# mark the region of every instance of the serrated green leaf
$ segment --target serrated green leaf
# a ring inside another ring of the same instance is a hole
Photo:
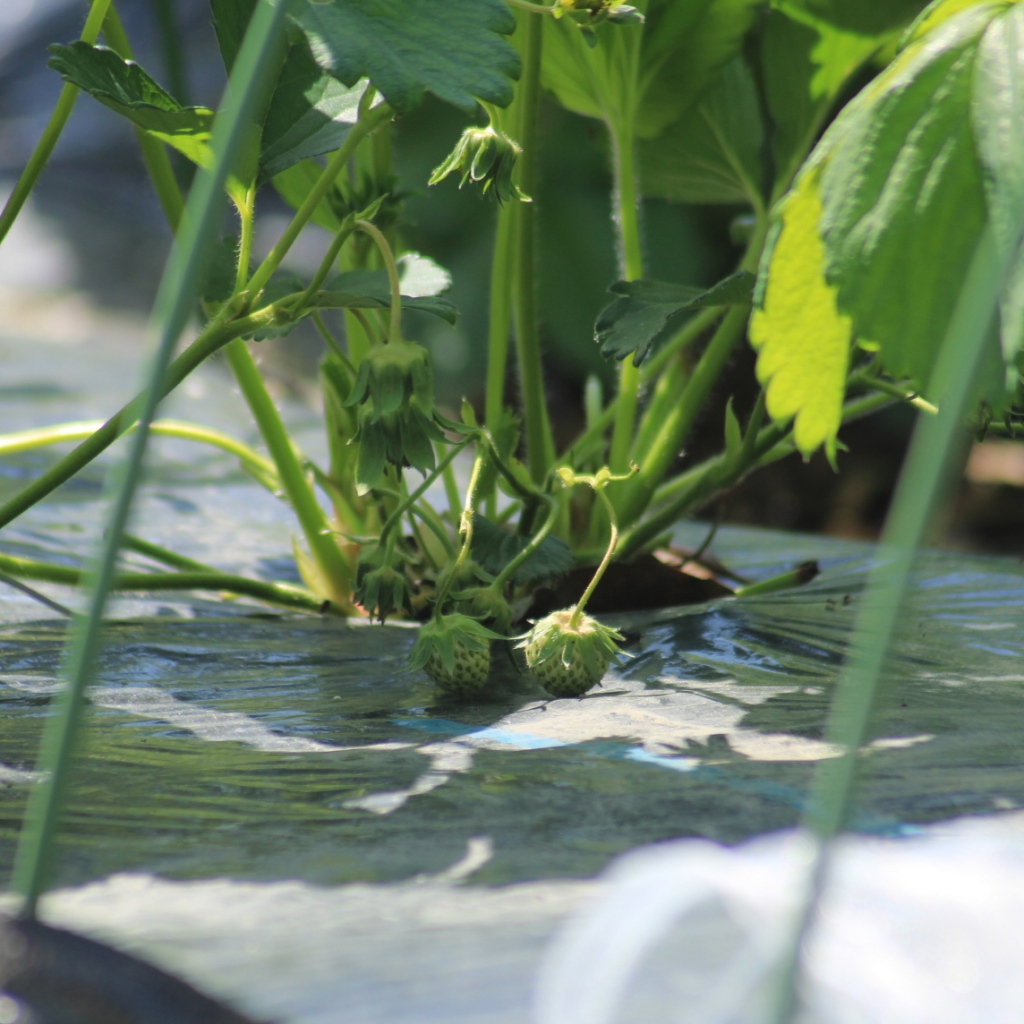
[[[111,109],[125,117],[135,125],[170,145],[201,166],[211,166],[212,152],[209,145],[214,112],[204,107],[184,107],[171,96],[140,66],[132,61],[126,61],[109,48],[90,45],[80,40],[66,46],[56,44],[50,47],[49,66],[58,71],[65,80],[74,84]]]
[[[656,281],[617,282],[610,290],[621,296],[602,311],[595,326],[595,339],[606,357],[621,359],[634,352],[634,364],[639,365],[651,349],[675,333],[689,315],[701,309],[722,306],[747,304],[751,302],[755,277],[745,270],[730,276],[709,289],[704,289]]]
[[[783,421],[795,417],[794,442],[805,457],[824,444],[829,455],[833,458],[841,414],[852,335],[851,319],[838,311],[836,290],[825,280],[826,252],[819,230],[822,208],[818,186],[819,170],[815,167],[802,175],[794,192],[781,205],[774,244],[766,250],[761,274],[764,285],[760,308],[755,309],[750,326],[750,341],[758,352],[757,377],[766,389],[766,409],[775,420]]]
[[[845,31],[870,36],[895,31],[911,23],[926,4],[927,0],[784,0],[784,6],[800,9]]]
[[[407,113],[420,103],[426,90],[464,110],[475,111],[479,99],[504,107],[512,100],[512,79],[518,78],[520,67],[518,53],[502,36],[513,33],[516,19],[501,0],[349,0],[324,3],[299,0],[289,15],[305,34],[314,58],[321,68],[350,87],[366,76],[398,113]]]
[[[1018,4],[994,19],[984,33],[975,65],[972,122],[978,150],[984,170],[984,183],[989,215],[997,247],[1002,258],[1013,267],[1001,297],[1001,341],[1004,360],[1008,365],[1013,363],[1024,339],[1024,250],[1020,229],[1024,221],[1024,9]]]
[[[474,559],[484,571],[492,575],[497,575],[529,544],[529,538],[510,533],[478,513],[474,518],[472,553]],[[575,559],[568,545],[559,538],[549,536],[529,558],[518,568],[513,577],[513,583],[523,585],[565,574],[575,566]]]
[[[702,4],[701,17],[691,24],[685,14],[695,5],[677,0],[660,0],[650,5],[649,22],[645,29],[641,65],[640,103],[636,120],[636,133],[643,138],[654,138],[675,122],[698,101],[716,80],[722,68],[738,54],[763,0],[716,0]]]
[[[692,109],[656,138],[639,140],[637,151],[644,195],[691,203],[719,203],[761,206],[765,174],[762,158],[764,127],[756,86],[746,62],[739,56],[727,63],[712,86]]]
[[[618,131],[652,139],[684,115],[713,83],[721,69],[738,51],[761,0],[655,0],[647,5],[645,25],[601,25],[595,30],[596,46],[591,47],[570,19],[548,19],[545,23],[542,81],[567,109],[605,121]]]
[[[816,19],[795,20],[782,10],[772,11],[767,19],[762,40],[762,63],[766,101],[773,125],[772,142],[779,176],[784,181],[790,180],[812,144],[840,90],[853,74],[878,51],[882,41],[877,37],[866,37],[842,31]]]
[[[366,88],[366,81],[360,81],[350,88],[323,72],[316,63],[304,39],[300,39],[291,46],[277,81],[263,124],[260,172],[262,180],[269,179],[301,161],[333,151],[341,145],[358,119],[358,107]]]
[[[971,89],[979,40],[995,12],[982,4],[946,22],[925,39],[908,48],[838,116],[811,159],[821,165],[820,190],[823,207],[821,230],[827,253],[827,279],[838,288],[840,309],[852,317],[857,337],[878,345],[885,368],[896,378],[910,378],[923,389],[986,218],[984,190],[970,122]]]

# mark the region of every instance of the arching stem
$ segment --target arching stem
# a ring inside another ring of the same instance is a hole
[[[363,220],[358,220],[356,226],[373,239],[379,250],[388,272],[391,292],[391,305],[390,328],[386,341],[401,342],[401,294],[399,277],[397,267],[391,248],[382,232],[371,222]]]

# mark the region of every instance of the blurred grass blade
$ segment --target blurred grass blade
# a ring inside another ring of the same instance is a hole
[[[15,859],[13,886],[24,898],[22,916],[34,916],[36,905],[46,884],[64,791],[67,784],[74,741],[85,690],[93,674],[105,602],[113,582],[118,551],[142,465],[148,433],[160,399],[163,380],[177,340],[189,317],[203,266],[204,254],[218,225],[228,171],[245,130],[265,67],[273,54],[285,0],[259,0],[230,79],[213,132],[213,169],[199,173],[191,190],[176,241],[162,279],[153,316],[153,331],[159,341],[145,376],[146,385],[137,431],[131,440],[127,458],[112,475],[109,488],[113,498],[101,553],[90,572],[92,587],[86,616],[75,621],[60,673],[67,684],[58,700],[57,713],[47,719],[42,742],[39,764],[47,779],[32,791]]]
[[[916,555],[949,471],[958,441],[964,436],[963,417],[975,395],[986,345],[995,346],[994,320],[1001,284],[1007,268],[998,251],[990,227],[982,234],[943,341],[930,391],[939,397],[940,415],[919,417],[878,549],[852,639],[850,651],[830,712],[824,739],[845,749],[841,758],[819,762],[805,823],[820,840],[811,871],[806,903],[780,971],[772,1024],[787,1024],[793,1018],[799,985],[801,949],[814,922],[828,867],[830,843],[846,823],[855,783],[858,751],[866,741],[880,681]]]

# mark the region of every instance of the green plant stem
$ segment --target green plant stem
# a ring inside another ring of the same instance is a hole
[[[236,279],[234,293],[237,294],[244,289],[248,280],[254,232],[254,220],[256,187],[254,182],[248,188],[245,193],[244,201],[237,207],[239,216],[240,229],[236,268]]]
[[[500,209],[498,214],[493,259],[491,271],[487,374],[485,408],[485,424],[492,433],[497,429],[503,413],[510,329],[512,310],[515,212],[517,204],[505,203]]]
[[[242,339],[236,339],[226,347],[227,360],[247,402],[276,467],[284,492],[296,514],[311,553],[320,571],[329,598],[343,608],[351,607],[351,571],[330,530],[326,515],[320,505],[313,489],[307,480],[298,456],[248,347]]]
[[[729,311],[695,368],[677,402],[664,421],[635,479],[625,485],[618,503],[620,519],[624,526],[631,524],[644,512],[657,488],[677,457],[690,430],[746,327],[750,311],[745,307],[736,307]]]
[[[143,129],[136,127],[135,131],[146,166],[162,209],[172,232],[177,230],[184,207],[184,201],[165,145]],[[103,34],[108,45],[125,60],[133,59],[133,52],[115,6],[111,3],[103,23]]]
[[[271,583],[204,569],[200,571],[119,573],[113,577],[111,589],[117,591],[142,591],[197,590],[227,592],[253,597],[270,603],[312,612],[326,611],[323,599],[306,590],[289,584]],[[83,570],[8,556],[0,554],[0,569],[14,577],[77,587],[88,580],[88,573]]]
[[[485,460],[482,454],[478,454],[474,462],[460,522],[460,532],[462,536],[462,543],[457,558],[445,575],[435,599],[434,614],[436,619],[440,620],[442,616],[442,609],[460,568],[465,562],[471,549],[474,527],[475,506],[478,486]]]
[[[789,1024],[795,1008],[802,949],[813,925],[829,865],[830,842],[845,825],[854,790],[859,751],[867,739],[877,693],[916,556],[949,471],[948,457],[964,433],[963,417],[975,392],[987,345],[997,347],[991,332],[1006,266],[998,256],[990,225],[982,236],[950,320],[928,392],[939,400],[938,416],[919,416],[855,625],[849,653],[827,720],[825,740],[843,748],[843,756],[819,764],[815,771],[810,804],[803,821],[817,838],[816,858],[810,869],[806,901],[777,976],[777,996],[772,1014],[767,1019],[777,1024]]]
[[[63,87],[52,115],[24,170],[19,178],[0,215],[0,245],[2,243],[32,191],[56,145],[78,97],[79,87],[67,82]],[[92,44],[96,42],[111,0],[93,0],[87,20],[80,37],[82,41]]]
[[[614,192],[615,220],[618,231],[623,275],[628,282],[643,278],[643,264],[634,160],[634,150],[631,126],[619,129],[610,126],[614,145],[615,188]],[[629,468],[629,458],[632,445],[641,378],[640,368],[635,366],[630,356],[621,362],[617,408],[608,463],[612,473],[621,474]]]
[[[0,572],[0,582],[1,582],[62,615],[71,618],[74,614],[71,610],[6,573]]]
[[[253,275],[249,283],[249,294],[254,298],[261,292],[317,208],[364,138],[391,119],[393,113],[387,103],[382,103],[362,115],[349,133],[341,147],[334,153],[323,172],[292,219],[282,236]]]
[[[182,105],[188,105],[189,101],[183,51],[178,23],[175,0],[153,0],[156,11],[160,38],[167,75],[169,93]]]
[[[141,554],[158,562],[180,571],[190,572],[216,573],[220,571],[187,557],[125,532],[122,539],[122,548]]]
[[[0,506],[0,528],[4,527],[55,490],[96,458],[139,420],[145,397],[143,392],[104,423],[102,427],[16,495]],[[207,358],[234,338],[251,333],[268,322],[269,317],[261,311],[252,316],[228,322],[215,322],[172,363],[164,377],[159,396],[163,397],[171,391]]]
[[[390,324],[388,336],[385,340],[397,343],[401,341],[401,317],[402,307],[400,282],[396,263],[391,248],[382,232],[372,222],[361,220],[356,222],[357,227],[372,238],[376,245],[387,270],[391,290]]]
[[[672,527],[679,519],[706,502],[718,492],[733,486],[752,470],[793,432],[791,423],[771,424],[759,431],[747,459],[729,466],[731,461],[725,452],[705,460],[656,490],[653,503],[659,506],[652,514],[622,534],[615,554],[621,561],[630,558]],[[852,401],[843,408],[843,422],[847,423],[892,404],[893,399],[886,395],[875,394]]]
[[[560,509],[558,503],[548,497],[550,511],[543,525],[531,538],[529,542],[498,574],[491,585],[497,593],[501,593],[502,589],[513,577],[516,572],[541,546],[556,524],[560,515]]]
[[[443,466],[442,478],[452,525],[457,527],[456,515],[462,504],[457,482],[451,460],[447,459],[445,455],[445,446],[440,442],[435,442],[435,450],[437,457],[440,461],[438,466]]]
[[[657,353],[641,365],[641,383],[647,384],[658,379],[669,362],[721,318],[724,312],[720,307],[701,312],[691,320]],[[560,461],[567,464],[573,452],[586,450],[605,434],[614,421],[617,413],[618,399],[616,395],[602,411],[599,418],[579,436]],[[649,420],[659,427],[664,418],[655,418],[650,408],[645,412],[640,431],[641,436]]]
[[[515,274],[514,283],[515,333],[526,440],[527,465],[534,483],[541,484],[555,459],[554,442],[545,400],[543,371],[537,318],[535,248],[536,244],[535,201],[515,203]],[[537,174],[537,125],[543,28],[543,16],[529,13],[521,21],[524,33],[523,69],[519,85],[521,92],[520,124],[518,138],[522,151],[518,164],[520,190],[530,196],[536,196]]]
[[[354,227],[346,221],[336,233],[329,248],[308,287],[303,295],[304,304],[309,302],[312,297],[320,288],[329,274],[344,244],[352,234]],[[331,338],[330,344],[335,354],[342,355],[339,348],[320,318],[318,314],[314,314],[315,321],[322,336]]]
[[[876,378],[869,378],[864,380],[865,386],[875,390],[899,399],[930,415],[937,415],[939,410],[935,405],[929,402],[919,395],[890,382]]]
[[[765,580],[743,586],[735,591],[735,596],[739,598],[762,597],[804,585],[815,578],[819,573],[818,562],[813,561],[804,563],[795,569]]]
[[[174,420],[156,420],[150,427],[151,434],[193,441],[215,447],[238,457],[243,468],[271,491],[276,491],[280,485],[276,470],[272,462],[242,442],[218,431],[196,424]],[[104,427],[103,421],[82,421],[0,435],[0,456],[47,447],[56,444],[87,439]],[[130,433],[135,427],[131,427],[126,433]]]
[[[587,587],[577,603],[569,623],[570,629],[578,628],[587,602],[591,596],[602,578],[616,551],[619,534],[615,510],[603,487],[597,487],[596,492],[603,505],[610,524],[610,538],[603,559],[595,571]]]
[[[46,773],[42,782],[32,789],[15,857],[13,888],[24,896],[21,916],[34,918],[39,897],[46,886],[63,799],[70,774],[74,744],[87,687],[93,675],[106,599],[115,579],[120,544],[140,476],[150,424],[165,390],[173,349],[193,309],[206,250],[217,227],[227,175],[251,116],[260,78],[274,52],[284,13],[284,2],[258,0],[230,78],[224,102],[212,129],[213,168],[196,174],[179,233],[158,292],[153,321],[158,343],[147,372],[139,416],[140,428],[130,440],[127,459],[111,479],[113,498],[100,554],[88,576],[92,585],[87,614],[74,623],[60,674],[67,684],[57,699],[57,713],[47,718],[38,765]],[[210,576],[201,573],[203,586]]]
[[[378,541],[383,542],[394,527],[399,524],[404,514],[420,500],[429,488],[439,477],[444,475],[457,455],[471,442],[473,438],[468,438],[448,450],[432,472],[428,474],[416,490],[407,495],[390,515],[380,530]],[[457,500],[455,507],[460,507]]]

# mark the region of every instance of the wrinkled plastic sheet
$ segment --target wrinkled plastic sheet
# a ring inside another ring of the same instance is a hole
[[[552,701],[505,661],[486,700],[464,705],[440,697],[423,674],[403,671],[415,631],[277,613],[252,602],[160,594],[114,601],[59,850],[58,891],[44,901],[44,916],[148,957],[260,1018],[310,1022],[526,1021],[540,968],[550,994],[572,940],[552,940],[575,915],[600,915],[617,888],[648,869],[667,872],[663,887],[691,893],[602,1004],[624,1020],[744,1020],[756,1013],[765,971],[800,884],[800,845],[777,835],[796,826],[816,763],[836,755],[821,733],[872,553],[868,545],[726,528],[712,550],[731,567],[762,579],[813,556],[824,570],[813,584],[787,594],[618,617],[632,656],[582,700]],[[1014,973],[1021,837],[1015,808],[1024,806],[1022,658],[1024,570],[1014,561],[930,552],[921,558],[890,662],[851,824],[858,832],[840,854],[810,966],[812,1019],[823,1021],[1002,1021],[1019,1001]],[[278,578],[292,570],[288,509],[245,479],[229,458],[164,441],[157,444],[133,528],[145,538],[233,571]],[[12,590],[0,592],[0,859],[9,866],[64,638],[64,620]],[[3,429],[107,413],[115,401],[99,355],[70,350],[51,360],[18,348],[10,364],[24,374],[0,408]],[[2,532],[1,550],[78,565],[101,526],[98,468]],[[239,400],[211,368],[166,412],[244,433]],[[4,462],[0,491],[17,488],[53,456],[36,453]],[[564,1019],[597,1024],[570,977]],[[304,445],[317,455],[312,421],[293,410]],[[705,527],[690,523],[679,541],[696,546]],[[73,607],[78,596],[60,588],[42,588]],[[729,981],[744,964],[746,987]],[[670,843],[648,857],[633,850]]]

